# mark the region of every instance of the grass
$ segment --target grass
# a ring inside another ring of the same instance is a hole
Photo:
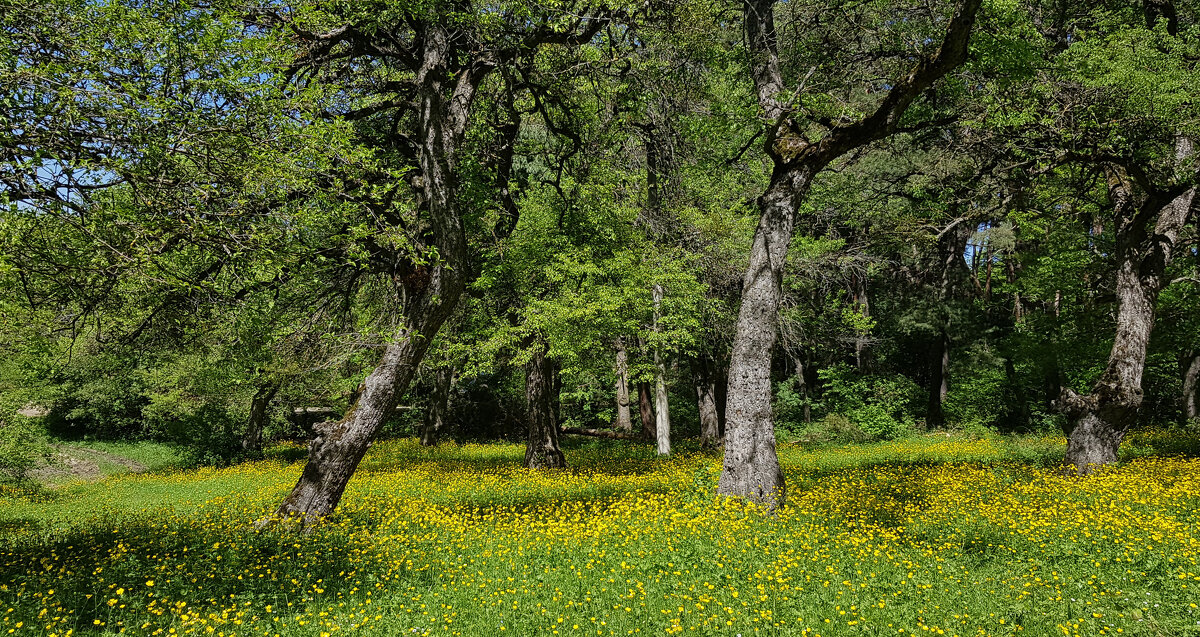
[[[568,450],[569,470],[532,473],[519,467],[524,450],[518,445],[470,445],[423,449],[411,439],[379,443],[370,451],[333,519],[307,537],[252,528],[282,498],[300,473],[296,449],[277,450],[264,461],[225,468],[122,476],[35,493],[0,492],[0,634],[330,635],[353,632],[375,635],[905,635],[1200,635],[1200,460],[1180,453],[1195,449],[1195,440],[1179,433],[1151,433],[1131,439],[1123,464],[1088,479],[1064,478],[1055,467],[1064,450],[1061,439],[927,436],[883,443],[810,449],[783,445],[780,455],[791,490],[789,505],[772,517],[711,495],[721,466],[718,454],[688,448],[663,461],[648,446],[585,442]]]
[[[123,441],[106,441],[96,440],[87,442],[73,441],[59,443],[61,448],[91,450],[133,461],[143,466],[148,471],[160,471],[181,467],[185,461],[181,449],[175,445],[146,441],[127,442]],[[129,468],[124,464],[108,460],[106,464],[109,470],[108,475],[128,472]]]

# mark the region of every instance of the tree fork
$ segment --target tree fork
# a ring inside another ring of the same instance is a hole
[[[780,100],[789,93],[780,68],[773,13],[776,0],[746,0],[743,15],[756,96],[768,124],[764,148],[774,164],[769,184],[759,201],[760,217],[751,248],[749,267],[746,272],[730,364],[726,414],[725,458],[717,492],[723,495],[750,499],[773,509],[786,501],[786,486],[776,453],[771,406],[770,372],[772,351],[775,344],[783,273],[796,215],[815,176],[831,162],[852,150],[895,133],[908,106],[935,82],[965,61],[969,38],[981,0],[963,0],[949,24],[944,38],[936,52],[923,58],[903,77],[896,81],[873,113],[851,124],[829,123],[829,132],[815,142],[803,136],[804,125],[792,120],[791,105]]]

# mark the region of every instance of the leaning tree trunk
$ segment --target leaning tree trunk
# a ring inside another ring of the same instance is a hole
[[[1194,353],[1190,357],[1183,378],[1182,398],[1184,419],[1189,421],[1200,418],[1200,411],[1198,411],[1198,391],[1200,391],[1200,354]]]
[[[1189,188],[1165,203],[1156,197],[1150,197],[1139,206],[1132,205],[1132,188],[1127,178],[1114,170],[1110,175],[1110,188],[1117,211],[1116,235],[1118,264],[1116,287],[1118,306],[1115,335],[1107,366],[1087,395],[1080,395],[1069,388],[1063,388],[1059,402],[1066,412],[1068,444],[1064,462],[1079,475],[1091,473],[1095,468],[1117,462],[1119,446],[1128,430],[1137,420],[1143,399],[1142,381],[1148,344],[1154,325],[1157,298],[1166,281],[1166,272],[1179,234],[1189,219],[1196,194],[1196,188]],[[1179,163],[1192,155],[1192,146],[1189,140],[1180,137],[1176,150]]]
[[[697,394],[697,401],[700,424],[700,440],[702,447],[720,446],[720,421],[717,402],[717,386],[711,363],[705,355],[692,360],[693,379]]]
[[[559,435],[556,404],[558,400],[555,375],[557,370],[553,360],[547,356],[546,346],[544,342],[537,342],[533,353],[526,367],[526,396],[528,435],[524,466],[530,468],[566,467],[565,457],[559,445]]]
[[[259,386],[251,402],[251,407],[246,429],[242,441],[242,447],[244,451],[255,453],[261,452],[263,431],[270,402],[280,388],[280,383],[275,382]]]
[[[617,408],[614,426],[619,432],[632,433],[632,425],[630,403],[628,366],[628,356],[623,337],[615,340],[616,354],[616,388]]]
[[[434,384],[424,416],[420,440],[421,446],[436,446],[439,441],[440,435],[444,428],[446,416],[448,412],[450,392],[453,378],[453,369],[443,366],[434,371]]]
[[[432,265],[411,264],[404,280],[403,326],[360,386],[357,400],[339,422],[318,424],[315,437],[309,444],[309,459],[296,485],[272,516],[261,521],[260,526],[275,520],[291,520],[306,528],[331,513],[337,505],[349,481],[374,438],[409,385],[433,338],[455,307],[465,287],[468,269],[468,256],[464,224],[455,203],[455,152],[465,132],[474,93],[490,68],[488,60],[478,59],[479,66],[455,78],[448,70],[452,55],[450,34],[443,25],[431,24],[425,29],[422,51],[423,59],[413,78],[418,109],[416,140],[420,179],[413,181],[421,207],[428,212],[429,229],[438,258]]]

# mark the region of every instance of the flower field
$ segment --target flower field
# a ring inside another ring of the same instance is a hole
[[[1051,460],[1062,456],[1061,440],[922,437],[882,444],[809,450],[784,445],[780,450],[791,491],[789,505],[773,517],[713,497],[720,455],[691,450],[660,462],[649,447],[602,443],[569,450],[570,470],[535,473],[519,468],[524,448],[514,445],[469,445],[426,450],[409,440],[379,443],[372,449],[333,519],[308,536],[252,528],[293,485],[302,464],[276,459],[221,469],[123,476],[41,492],[0,491],[0,635],[138,634],[255,635],[802,635],[1200,635],[1200,459],[1174,452],[1192,445],[1170,433],[1129,441],[1123,465],[1087,479],[1061,477]]]

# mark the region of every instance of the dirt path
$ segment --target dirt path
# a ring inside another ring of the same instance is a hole
[[[123,467],[127,472],[138,473],[148,470],[146,466],[134,460],[99,450],[81,447],[69,447],[55,444],[55,452],[53,460],[35,469],[31,474],[36,481],[45,484],[59,484],[78,481],[96,481],[114,473],[124,473],[120,471],[105,470],[103,465]]]

